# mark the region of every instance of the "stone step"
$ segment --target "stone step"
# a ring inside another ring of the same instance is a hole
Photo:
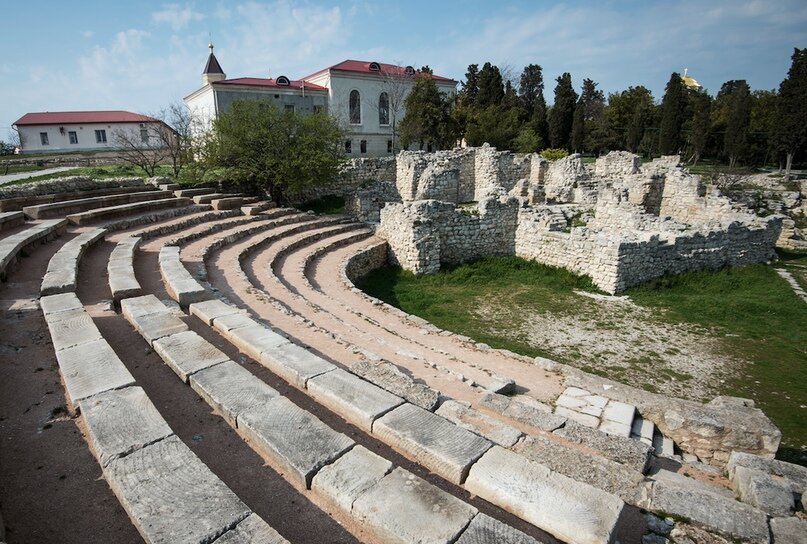
[[[173,371],[187,384],[191,375],[199,371],[229,360],[226,355],[193,331],[187,330],[158,339],[153,342],[154,350]]]
[[[671,457],[675,455],[674,441],[670,438],[663,436],[656,428],[653,438],[652,445],[655,451],[654,452],[656,456],[667,457]]]
[[[191,188],[185,189],[181,188],[173,191],[174,196],[179,197],[189,197],[191,198],[196,196],[215,193],[217,191],[213,188]]]
[[[168,294],[184,308],[188,307],[190,304],[208,299],[212,296],[205,287],[198,283],[181,262],[180,257],[180,246],[163,246],[160,251],[158,260],[161,276]]]
[[[51,258],[41,284],[40,291],[42,296],[67,292],[76,290],[76,278],[80,260],[87,249],[97,242],[103,240],[107,230],[95,228],[80,234],[64,244],[60,248]]]
[[[25,222],[25,217],[22,211],[8,211],[6,212],[0,212],[0,231],[12,228],[16,226],[21,225]]]
[[[645,419],[638,415],[634,420],[631,431],[630,437],[636,440],[638,440],[648,445],[653,445],[653,439],[655,432],[655,425],[652,421]]]
[[[126,187],[111,187],[81,191],[55,193],[40,195],[29,195],[4,199],[0,199],[0,212],[11,211],[20,211],[25,207],[57,202],[62,202],[98,196],[106,196],[140,192],[157,189],[150,185],[142,184]]]
[[[168,191],[173,192],[181,188],[181,185],[176,183],[165,183],[163,184],[159,184],[158,187],[161,191]]]
[[[244,198],[237,196],[231,196],[233,197],[217,198],[210,201],[211,206],[216,210],[223,210],[240,209],[240,208],[244,202]]]
[[[5,281],[6,273],[9,267],[15,263],[22,252],[28,247],[38,243],[45,242],[59,235],[65,231],[67,224],[66,219],[53,219],[51,220],[46,220],[33,224],[26,229],[1,239],[0,240],[0,280]]]
[[[32,219],[42,219],[66,216],[94,209],[110,207],[119,205],[163,199],[172,197],[172,192],[163,190],[147,190],[140,192],[132,192],[113,195],[107,195],[29,206],[23,207],[23,214]]]
[[[209,193],[207,194],[198,195],[193,197],[193,201],[197,204],[210,204],[214,199],[219,199],[242,196],[241,194],[237,193]]]
[[[120,230],[129,229],[143,225],[152,225],[184,218],[181,216],[189,216],[196,217],[201,212],[209,211],[210,207],[206,205],[184,205],[180,207],[171,207],[146,211],[137,215],[127,215],[123,217],[106,220],[102,221],[99,225],[111,232]]]
[[[96,221],[111,219],[134,214],[142,214],[146,212],[168,208],[176,208],[190,206],[191,200],[184,198],[172,198],[163,199],[98,208],[84,212],[67,215],[67,219],[73,224],[80,225]]]
[[[147,295],[139,297],[128,298],[121,301],[121,307],[122,313],[129,323],[152,345],[155,340],[188,330],[188,326],[171,312],[153,295]]]
[[[124,238],[117,243],[110,256],[107,268],[109,284],[114,303],[119,304],[122,299],[142,295],[142,290],[134,272],[134,255],[142,240],[140,236]]]
[[[146,240],[167,235],[167,234],[179,232],[196,225],[221,220],[238,216],[238,211],[233,210],[219,212],[213,211],[205,211],[185,217],[181,217],[175,220],[169,220],[163,224],[148,228],[142,229],[132,234]]]

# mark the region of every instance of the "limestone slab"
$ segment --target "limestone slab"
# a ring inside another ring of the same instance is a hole
[[[194,315],[211,326],[215,319],[228,315],[237,314],[244,314],[245,311],[217,299],[214,299],[190,304],[189,309],[191,315]]]
[[[290,544],[281,535],[256,514],[252,513],[232,529],[214,541],[214,544]]]
[[[220,480],[174,435],[126,456],[112,461],[104,469],[105,478],[138,530],[147,542],[165,544],[196,544],[210,541],[248,516],[251,512],[225,484]]]
[[[360,376],[394,394],[426,410],[432,411],[436,408],[439,401],[440,392],[424,384],[416,382],[409,376],[400,371],[393,364],[386,361],[372,361],[362,360],[351,365],[350,370]]]
[[[107,466],[112,460],[129,454],[157,441],[172,435],[172,431],[141,387],[127,387],[123,389],[104,392],[81,401],[80,408],[88,430],[88,439],[102,467]]]
[[[373,425],[372,432],[385,442],[435,473],[458,485],[465,480],[469,467],[487,451],[492,445],[489,441],[433,413],[411,404],[406,403],[378,419]]]
[[[734,451],[731,455],[727,466],[727,470],[730,480],[734,478],[735,467],[742,466],[762,471],[768,474],[777,476],[786,479],[790,484],[793,492],[797,494],[804,493],[807,489],[807,467],[774,459],[768,459],[760,456],[742,452]]]
[[[129,321],[150,345],[158,339],[188,330],[188,326],[165,307],[162,313],[152,313],[135,317]],[[125,299],[123,303],[132,299]]]
[[[312,490],[327,499],[347,513],[351,512],[353,503],[359,495],[376,484],[392,470],[393,466],[391,462],[366,449],[362,445],[357,445],[352,449],[333,463],[322,468],[313,478],[311,486]]]
[[[169,310],[154,294],[144,295],[145,296],[131,298],[126,300],[121,303],[121,309],[125,318],[130,321],[134,318],[155,313],[163,313]]]
[[[56,352],[57,361],[69,396],[74,403],[101,392],[124,387],[135,383],[134,379],[108,343],[103,338]]]
[[[83,308],[83,305],[75,293],[65,293],[61,294],[51,295],[41,297],[39,301],[41,310],[46,317],[52,314],[68,310],[74,310]]]
[[[600,423],[600,421],[596,416],[586,414],[560,405],[555,408],[555,414],[575,421],[580,424],[593,428],[597,428]]]
[[[572,442],[581,444],[597,451],[602,455],[607,458],[630,467],[640,472],[644,473],[650,459],[651,447],[641,442],[620,436],[607,434],[598,430],[581,425],[571,421],[567,421],[566,425],[552,432],[557,435]]]
[[[268,328],[261,325],[254,325],[252,326],[239,328],[230,330],[226,335],[230,342],[241,351],[257,361],[262,361],[262,354],[275,349],[290,342],[284,337]]]
[[[104,339],[90,316],[83,308],[75,310],[68,310],[47,316],[46,320],[50,333],[54,349],[56,352],[76,346]]]
[[[240,328],[260,326],[260,323],[252,318],[244,312],[235,312],[217,316],[213,321],[213,326],[222,333],[227,333],[232,330]]]
[[[538,544],[539,541],[522,532],[483,513],[478,513],[473,519],[470,524],[461,535],[455,544]]]
[[[353,515],[369,530],[379,537],[380,541],[398,544],[435,543],[448,543],[454,541],[478,511],[473,507],[409,472],[399,467],[394,470],[375,485],[360,495],[353,505]]]
[[[354,441],[348,437],[333,430],[310,413],[300,408],[284,397],[276,397],[268,402],[254,406],[238,415],[237,421],[240,432],[281,469],[288,472],[288,476],[307,488],[310,488],[312,478],[317,471],[339,457],[354,445]]]
[[[773,542],[776,544],[784,543],[791,544],[807,544],[807,520],[791,517],[786,518],[774,518],[770,520],[770,526],[773,537]]]
[[[617,531],[624,502],[615,496],[552,471],[544,465],[530,461],[518,454],[495,445],[472,467],[464,486],[467,490],[531,523],[564,541],[582,544],[610,544]]]
[[[238,415],[256,405],[263,404],[278,396],[278,392],[237,363],[231,361],[227,361],[199,371],[189,377],[191,387],[233,427],[237,427],[237,421]]]
[[[327,372],[318,374],[304,382],[310,396],[348,421],[369,432],[375,419],[403,403],[402,399],[342,369],[335,368]],[[284,350],[285,345],[277,351]],[[299,365],[297,375],[300,376]],[[329,367],[331,364],[324,361]]]
[[[453,400],[446,400],[435,413],[457,425],[473,432],[491,441],[504,447],[510,447],[516,443],[523,434],[521,431],[493,417],[487,415]]]
[[[631,426],[626,425],[622,423],[609,420],[603,420],[599,427],[600,431],[613,435],[621,436],[627,438],[629,438],[631,434]]]
[[[629,427],[631,428],[636,411],[635,406],[625,403],[613,400],[610,400],[604,409],[602,417],[603,419],[613,421]]]
[[[225,354],[194,331],[189,330],[155,340],[152,346],[170,368],[187,383],[190,375],[203,369],[230,360]]]
[[[787,481],[776,479],[762,471],[741,466],[737,466],[734,470],[733,487],[737,490],[740,500],[757,508],[773,516],[789,516],[795,509],[795,503],[791,486]]]
[[[537,401],[529,401],[501,396],[497,396],[496,399],[500,401],[504,401],[506,405],[501,413],[506,416],[544,431],[550,432],[566,424],[567,418],[558,414],[553,414],[551,407]]]

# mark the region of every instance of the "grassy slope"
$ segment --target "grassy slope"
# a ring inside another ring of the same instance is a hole
[[[637,304],[662,310],[659,319],[697,324],[713,330],[726,353],[749,360],[745,373],[721,385],[724,394],[752,397],[783,431],[785,446],[804,450],[807,439],[807,411],[799,406],[807,404],[807,304],[795,297],[787,284],[768,266],[756,265],[747,267],[689,274],[663,279],[633,290],[628,293]],[[570,294],[573,289],[594,290],[589,280],[564,271],[514,258],[490,258],[446,270],[435,275],[419,277],[399,269],[387,268],[375,271],[360,286],[373,295],[444,328],[470,336],[478,341],[528,355],[546,355],[524,343],[495,334],[490,322],[474,310],[485,297],[507,300],[514,308],[569,313],[569,304],[580,299]]]
[[[147,177],[146,172],[138,167],[127,165],[111,165],[107,166],[78,167],[68,170],[37,176],[33,171],[31,177],[4,184],[4,186],[16,185],[71,176],[87,176],[97,179],[104,179],[118,177]],[[156,176],[173,176],[171,166],[166,165],[161,165],[157,167]]]

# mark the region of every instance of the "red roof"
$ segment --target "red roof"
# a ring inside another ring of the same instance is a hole
[[[18,126],[29,125],[70,124],[115,123],[131,123],[156,122],[159,120],[143,115],[121,110],[115,110],[111,111],[84,111],[62,112],[38,112],[28,113],[24,115],[13,124]]]
[[[312,74],[303,79],[309,79],[328,70],[370,74],[386,74],[405,75],[405,68],[397,65],[382,63],[377,63],[381,70],[370,70],[370,65],[374,63],[368,61],[350,60],[346,60]],[[451,82],[456,83],[455,80],[438,75],[432,74],[432,79],[439,81]],[[420,69],[415,71],[420,74]]]
[[[239,85],[274,88],[284,88],[301,89],[304,83],[306,90],[326,91],[329,90],[325,87],[307,82],[302,80],[289,80],[289,85],[278,85],[276,79],[258,78],[253,78],[245,77],[241,78],[229,79],[213,82],[213,85]]]

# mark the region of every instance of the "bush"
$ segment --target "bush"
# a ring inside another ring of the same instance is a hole
[[[565,149],[549,148],[541,151],[540,155],[548,160],[556,160],[561,159],[569,155]]]

